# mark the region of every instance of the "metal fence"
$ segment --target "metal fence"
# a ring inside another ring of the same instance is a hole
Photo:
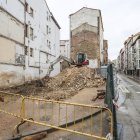
[[[0,92],[0,96],[4,98],[4,102],[0,102],[0,112],[3,113],[16,117],[20,119],[21,119],[21,123],[24,121],[39,125],[48,127],[69,132],[80,135],[87,136],[94,139],[107,140],[108,138],[106,137],[109,133],[112,137],[113,131],[113,124],[112,113],[109,109],[105,107],[88,105],[74,103],[55,101],[48,100],[30,97],[27,97],[16,94]],[[106,134],[102,131],[104,131],[104,125],[106,122],[106,118],[103,116],[106,115],[109,120],[107,122],[107,126],[109,127],[109,131]],[[13,99],[12,107],[13,105],[14,110],[10,109],[9,106],[9,101],[11,102]],[[99,116],[97,120],[94,119],[94,114],[97,114],[97,112]],[[68,127],[71,123],[72,127]],[[15,128],[19,127],[17,125]],[[85,125],[88,124],[87,126]]]
[[[108,107],[111,111],[113,115],[113,139],[116,140],[117,140],[117,125],[116,112],[115,105],[114,107],[113,100],[115,99],[116,87],[113,85],[116,85],[117,80],[116,77],[116,73],[115,69],[111,63],[107,68],[107,78],[106,89],[105,104],[107,104]]]

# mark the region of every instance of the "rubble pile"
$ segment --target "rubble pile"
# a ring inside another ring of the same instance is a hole
[[[81,68],[76,67],[65,69],[62,73],[55,77],[50,79],[46,84],[46,85],[49,89],[53,91],[57,91],[61,89],[62,90],[70,92],[71,90],[71,92],[75,91],[75,92],[85,88],[88,87],[88,88],[91,87],[97,87],[101,85],[103,85],[104,81],[103,80],[99,75],[95,75],[95,71],[94,70],[89,68],[85,66],[86,67],[79,67]]]
[[[79,92],[77,91],[79,91],[85,88],[89,88],[96,87],[100,86],[104,84],[103,77],[102,79],[99,75],[95,74],[97,72],[93,69],[91,69],[85,66],[79,68],[77,67],[71,67],[64,70],[58,75],[52,78],[45,78],[45,79],[28,82],[23,85],[6,89],[6,91],[14,93],[22,94],[23,95],[28,96],[32,95],[33,96],[37,96],[52,100],[58,100],[56,101],[67,99],[73,96]]]

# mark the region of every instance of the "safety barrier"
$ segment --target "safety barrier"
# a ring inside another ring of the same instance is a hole
[[[113,127],[112,113],[109,109],[105,107],[88,105],[73,103],[57,101],[48,100],[30,97],[25,97],[17,94],[7,93],[0,92],[0,96],[4,97],[5,102],[4,103],[0,103],[0,112],[2,112],[13,116],[21,119],[22,123],[24,121],[43,126],[45,126],[59,130],[61,130],[90,137],[93,138],[103,140],[107,140],[108,138],[106,137],[109,133],[112,137],[113,130],[112,125]],[[7,98],[10,99],[10,98],[17,102],[15,102],[15,107],[16,113],[12,110],[8,110],[8,103]],[[94,116],[95,113],[99,113],[97,117]],[[20,104],[17,106],[18,102]],[[71,123],[71,127],[69,127],[70,125]]]
[[[24,111],[25,113],[24,106],[24,98],[25,100],[24,96],[17,94],[10,93],[6,92],[0,91],[0,97],[4,99],[4,102],[0,102],[0,111],[6,113],[10,115],[12,115],[16,117],[16,116],[22,119],[24,116]],[[15,102],[16,104],[16,109],[15,106]]]

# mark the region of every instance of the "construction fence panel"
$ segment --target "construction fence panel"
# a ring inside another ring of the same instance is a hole
[[[112,136],[113,132],[113,127],[112,129],[113,124],[112,113],[108,108],[97,106],[88,105],[73,103],[64,102],[58,101],[54,101],[36,98],[30,97],[25,97],[15,94],[10,94],[6,93],[4,96],[2,92],[0,92],[0,95],[6,99],[14,98],[14,102],[15,100],[18,105],[19,102],[18,109],[17,108],[16,111],[11,110],[7,110],[8,105],[9,104],[5,105],[5,102],[1,102],[0,105],[0,112],[6,113],[21,119],[23,121],[29,122],[34,124],[51,128],[59,130],[61,130],[81,135],[90,137],[96,139],[105,140],[109,139],[105,136],[109,135]],[[108,127],[108,131],[105,132],[105,126],[106,122]],[[98,115],[97,119],[93,118],[95,114],[99,114]],[[105,119],[107,118],[108,120]]]
[[[24,104],[23,106],[24,102],[24,97],[22,95],[11,93],[0,91],[0,99],[1,97],[0,106],[0,111],[6,113],[10,115],[17,116],[21,118],[22,118],[24,114],[23,115],[24,111]]]
[[[57,101],[46,100],[42,99],[27,97],[25,97],[25,117],[23,118],[30,118],[32,117],[35,123],[39,124],[54,128],[61,130],[63,130],[74,133],[83,135],[88,136],[99,139],[107,139],[105,138],[108,133],[104,133],[103,126],[105,121],[104,118],[105,118],[104,115],[107,115],[109,119],[108,123],[109,129],[109,133],[112,134],[112,114],[110,110],[106,108],[98,106],[93,106],[80,104],[63,102]],[[94,120],[94,114],[97,113],[99,114],[98,120]],[[31,110],[28,110],[28,106],[32,106],[33,107],[29,109]],[[82,125],[79,127],[77,127],[79,122]],[[73,126],[70,130],[69,125],[73,125]],[[86,127],[90,127],[90,129],[86,129]],[[98,126],[96,125],[94,124],[98,124]]]

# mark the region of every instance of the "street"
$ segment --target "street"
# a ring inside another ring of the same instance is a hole
[[[128,91],[128,93],[126,93],[126,98],[121,106],[118,108],[117,113],[117,119],[119,124],[122,125],[122,129],[117,131],[121,131],[122,132],[120,137],[124,140],[140,140],[140,102],[140,85],[137,83],[129,79],[127,76],[118,74],[119,84],[124,86]]]

